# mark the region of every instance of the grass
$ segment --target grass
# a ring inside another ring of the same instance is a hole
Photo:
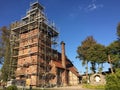
[[[97,90],[105,90],[105,86],[103,85],[95,85],[85,84],[81,87],[86,88]]]

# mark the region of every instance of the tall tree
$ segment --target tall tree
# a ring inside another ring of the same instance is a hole
[[[107,59],[106,50],[105,46],[104,46],[100,44],[97,43],[95,44],[91,47],[90,48],[88,51],[89,55],[88,53],[88,58],[91,62],[92,63],[96,64],[97,62],[98,65],[98,69],[100,73],[101,71],[103,67],[102,68],[104,61],[105,63]],[[99,66],[101,63],[101,67]]]
[[[119,39],[120,41],[120,23],[118,23],[117,30],[118,41]]]
[[[112,66],[115,68],[120,68],[120,45],[119,41],[115,41],[111,43],[107,48],[108,60],[110,61],[108,61],[111,65],[111,71],[114,71],[112,70]]]
[[[5,26],[1,28],[0,27],[1,36],[0,41],[1,39],[0,43],[1,41],[0,49],[1,47],[0,51],[2,56],[0,57],[2,57],[3,65],[1,70],[2,74],[1,76],[3,80],[3,81],[7,81],[9,72],[10,56],[10,40],[9,42],[10,34],[10,30]]]
[[[93,37],[94,36],[88,36],[81,44],[77,49],[77,54],[78,54],[77,58],[79,58],[82,62],[83,65],[86,65],[86,76],[88,80],[88,64],[89,60],[88,57],[89,53],[88,52],[91,46],[92,47],[95,43],[96,45],[96,42]]]
[[[111,68],[112,74],[113,72],[113,67],[115,71],[115,73],[111,75],[108,75],[106,78],[106,85],[105,90],[119,90],[120,88],[119,84],[120,86],[120,22],[117,27],[117,33],[118,39],[117,40],[112,42],[107,48],[107,50],[109,61]]]

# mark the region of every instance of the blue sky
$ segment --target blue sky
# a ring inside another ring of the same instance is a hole
[[[77,54],[76,52],[77,48],[86,37],[91,35],[95,38],[97,42],[107,46],[108,45],[117,38],[116,33],[116,28],[119,21],[120,23],[120,0],[39,0],[39,1],[45,8],[45,12],[49,20],[54,21],[57,27],[59,32],[60,32],[59,41],[64,41],[66,44],[66,54],[69,59],[71,59],[71,60],[81,73],[84,73],[84,67],[82,67],[81,63],[78,59],[74,58],[78,55]],[[20,18],[24,16],[29,7],[30,2],[32,2],[35,0],[0,0],[0,27],[4,25],[8,25],[12,22],[17,21],[15,20],[20,20]],[[106,71],[109,65],[104,65]],[[59,50],[60,48],[60,44],[58,48]]]

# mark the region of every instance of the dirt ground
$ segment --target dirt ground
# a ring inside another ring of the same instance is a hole
[[[68,86],[66,87],[56,87],[53,89],[52,87],[51,90],[92,90],[94,89],[90,89],[82,88],[82,86]]]

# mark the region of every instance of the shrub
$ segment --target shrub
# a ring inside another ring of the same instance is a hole
[[[120,90],[120,69],[117,69],[115,73],[113,74],[108,75],[106,78],[106,83],[105,90]]]
[[[17,86],[13,85],[11,86],[9,86],[5,89],[8,90],[18,90]]]

